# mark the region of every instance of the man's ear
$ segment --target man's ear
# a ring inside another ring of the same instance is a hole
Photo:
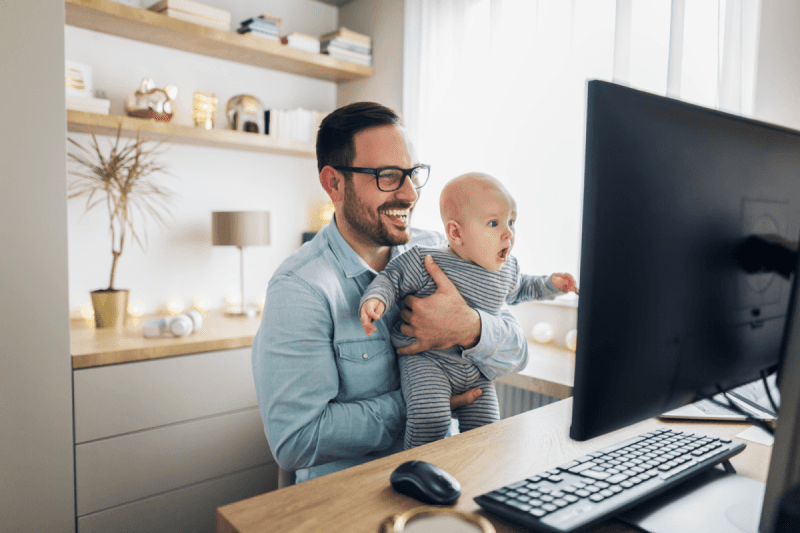
[[[445,223],[445,232],[448,239],[451,243],[458,245],[462,245],[463,243],[461,228],[459,223],[453,220],[450,220]]]
[[[332,202],[337,202],[343,200],[344,188],[344,178],[339,174],[330,166],[324,166],[320,173],[319,179],[322,186],[331,199]]]

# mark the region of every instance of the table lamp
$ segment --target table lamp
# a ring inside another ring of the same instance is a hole
[[[244,211],[240,212],[212,212],[212,245],[237,246],[240,251],[240,286],[241,296],[239,308],[227,313],[237,315],[255,316],[258,310],[257,306],[246,306],[244,299],[244,283],[243,254],[245,246],[270,245],[269,219],[270,220],[269,212],[259,211]]]

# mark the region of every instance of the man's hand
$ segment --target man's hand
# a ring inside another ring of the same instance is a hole
[[[551,280],[554,286],[558,289],[563,292],[573,292],[578,294],[578,288],[577,283],[573,277],[569,274],[565,273],[557,273],[551,275]]]
[[[404,335],[417,338],[414,343],[396,351],[400,355],[414,354],[433,349],[443,349],[458,345],[468,348],[475,346],[480,339],[481,325],[480,316],[476,310],[468,306],[453,284],[429,256],[425,256],[425,267],[437,285],[437,292],[426,298],[420,298],[410,295],[405,298],[406,308],[401,312],[402,323],[400,329]]]
[[[483,394],[480,388],[475,388],[467,391],[459,395],[451,396],[450,400],[450,404],[451,412],[460,407],[463,407],[470,404]]]
[[[376,298],[369,298],[362,306],[360,312],[360,317],[364,330],[368,336],[377,331],[376,327],[373,323],[381,318],[385,310],[385,304],[380,300]]]

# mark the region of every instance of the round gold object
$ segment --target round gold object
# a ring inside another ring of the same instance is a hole
[[[380,533],[495,533],[495,529],[487,519],[475,513],[468,513],[452,508],[426,506],[416,508],[399,515],[389,516],[381,525]]]

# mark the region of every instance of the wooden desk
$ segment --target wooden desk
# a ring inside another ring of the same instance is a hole
[[[478,495],[564,463],[574,458],[632,436],[660,427],[667,427],[732,438],[747,426],[741,424],[688,422],[666,423],[652,419],[585,442],[572,441],[568,437],[572,400],[567,399],[478,429],[326,476],[219,508],[217,512],[217,533],[274,531],[377,532],[380,524],[388,516],[401,513],[421,505],[418,501],[395,493],[389,483],[389,475],[400,464],[409,460],[423,460],[436,464],[455,476],[463,486],[462,495],[454,507],[469,512],[479,511],[472,498]],[[730,460],[739,473],[762,482],[766,480],[771,447],[748,442],[745,451]],[[520,532],[524,530],[481,511],[494,525],[498,533]],[[634,532],[622,523],[613,521],[594,528],[595,532]]]

